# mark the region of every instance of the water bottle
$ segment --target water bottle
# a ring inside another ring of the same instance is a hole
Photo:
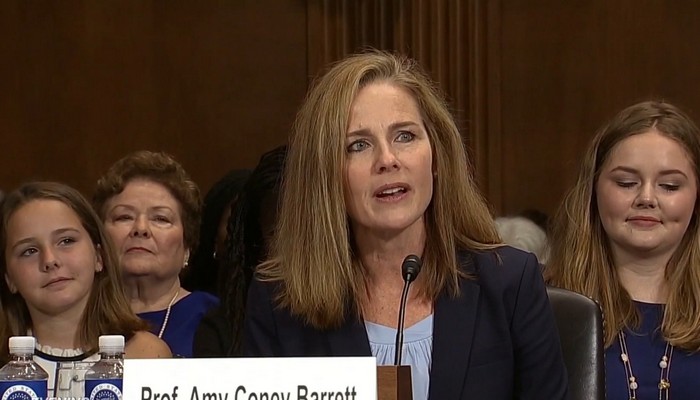
[[[47,398],[47,389],[48,373],[39,365],[33,359],[36,341],[34,337],[30,336],[14,336],[9,339],[9,350],[11,358],[10,362],[0,369],[0,399],[34,400]]]
[[[124,337],[120,335],[103,335],[99,337],[99,350],[101,359],[92,366],[85,374],[85,399],[94,400],[122,400],[123,360],[125,341]]]

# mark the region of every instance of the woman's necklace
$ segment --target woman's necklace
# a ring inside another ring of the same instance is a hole
[[[162,337],[167,326],[167,325],[171,311],[172,306],[174,303],[179,294],[180,291],[178,287],[178,289],[173,297],[169,303],[165,314],[164,320],[161,327],[160,331],[158,335],[158,338],[162,338]]]
[[[658,365],[660,369],[660,376],[658,385],[659,391],[659,400],[669,400],[669,390],[671,385],[669,379],[671,363],[674,347],[667,342],[664,353],[660,360]],[[618,335],[621,351],[621,359],[623,363],[627,380],[629,399],[632,400],[637,400],[636,391],[638,387],[638,383],[636,378],[633,373],[626,342],[624,332],[621,331]]]

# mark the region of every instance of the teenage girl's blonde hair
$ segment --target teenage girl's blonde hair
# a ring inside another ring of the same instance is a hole
[[[608,237],[603,228],[597,207],[595,187],[603,166],[617,144],[630,136],[647,132],[653,129],[679,143],[685,150],[694,168],[696,179],[700,174],[697,163],[700,159],[700,131],[690,118],[671,104],[661,102],[649,101],[631,106],[622,111],[598,132],[587,151],[575,185],[568,193],[555,218],[551,240],[551,254],[545,273],[547,281],[551,284],[581,293],[598,301],[603,311],[605,322],[605,342],[607,347],[613,344],[618,333],[624,328],[638,328],[641,318],[626,290],[621,285],[613,261]],[[698,201],[686,232],[679,245],[667,264],[665,274],[670,288],[661,329],[664,336],[672,345],[693,351],[700,351],[700,244],[698,218]]]

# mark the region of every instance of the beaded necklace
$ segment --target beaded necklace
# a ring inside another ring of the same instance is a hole
[[[165,314],[164,320],[158,335],[158,338],[162,338],[163,335],[168,323],[171,310],[172,306],[174,303],[179,294],[180,290],[178,289],[173,297],[169,303]]]
[[[674,347],[667,342],[664,353],[660,360],[658,365],[660,369],[660,376],[658,385],[659,391],[659,400],[669,400],[669,392],[671,384],[669,378],[671,363]],[[621,359],[623,363],[627,380],[628,392],[630,400],[637,400],[636,391],[638,387],[638,383],[636,378],[633,373],[630,359],[624,332],[619,332],[618,337],[621,349]]]

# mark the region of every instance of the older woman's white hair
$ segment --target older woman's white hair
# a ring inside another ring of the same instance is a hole
[[[547,235],[545,231],[533,221],[527,218],[519,216],[511,217],[500,217],[495,220],[498,232],[504,242],[505,243],[519,249],[534,253],[541,264],[546,264],[548,256],[548,244]]]

